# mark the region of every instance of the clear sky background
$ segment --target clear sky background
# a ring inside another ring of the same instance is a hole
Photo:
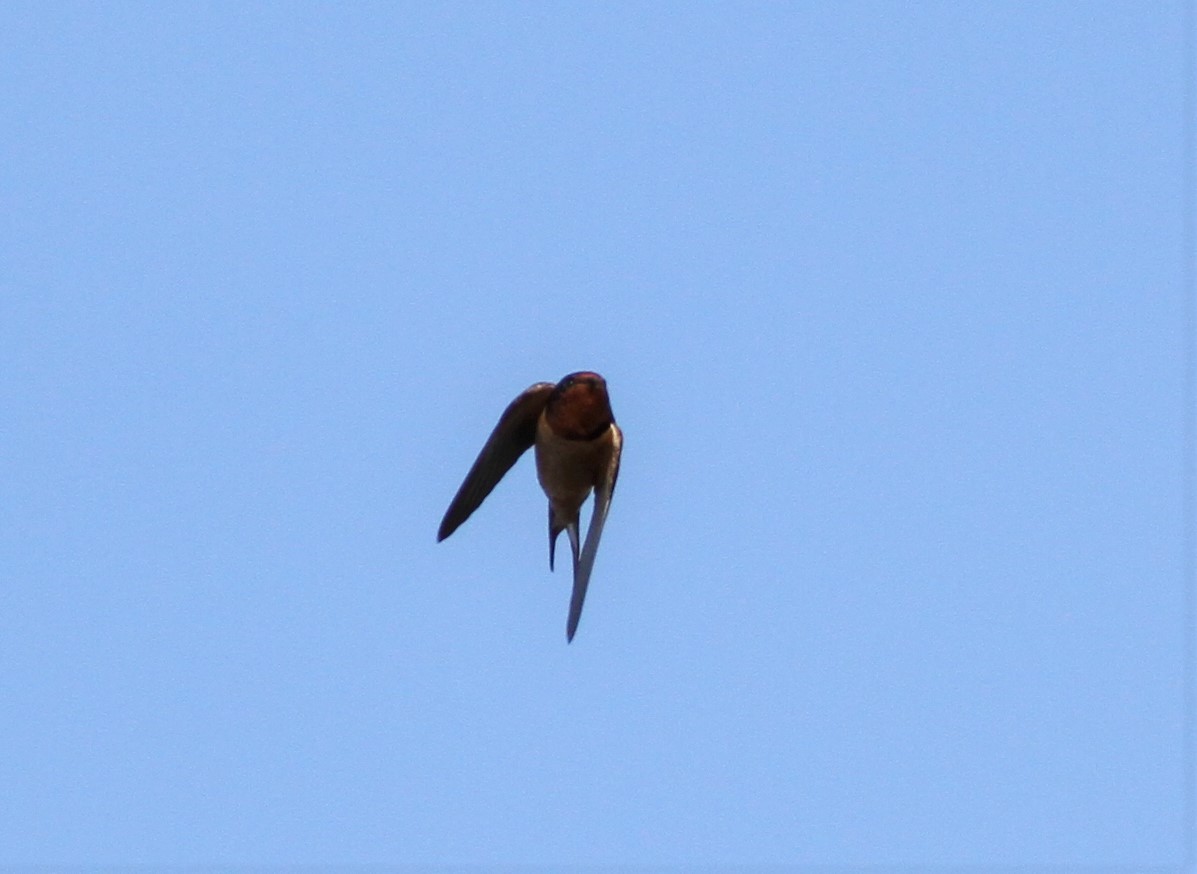
[[[1184,502],[1183,3],[656,3],[9,3],[0,12],[0,863],[770,863],[862,865],[1180,865],[1186,854]],[[525,387],[582,368],[604,373],[626,441],[622,473],[577,639],[565,645],[569,573],[548,573],[545,501],[527,457],[450,541],[434,542],[440,517],[503,407]]]

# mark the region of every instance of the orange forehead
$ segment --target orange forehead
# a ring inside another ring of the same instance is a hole
[[[584,407],[595,403],[599,403],[602,396],[601,386],[589,381],[576,381],[568,384],[561,388],[559,393],[562,403],[572,406]]]

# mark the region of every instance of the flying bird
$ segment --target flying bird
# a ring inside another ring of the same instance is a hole
[[[553,570],[556,541],[563,530],[569,537],[573,562],[573,587],[567,623],[567,641],[572,641],[576,632],[595,557],[618,476],[623,436],[612,415],[605,379],[596,373],[584,371],[567,375],[557,384],[542,382],[530,386],[506,408],[444,515],[438,533],[438,542],[445,540],[474,512],[523,453],[534,445],[538,479],[549,501],[549,565]],[[595,498],[589,527],[583,547],[579,546],[579,510],[593,489]]]

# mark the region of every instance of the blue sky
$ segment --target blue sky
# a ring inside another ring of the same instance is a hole
[[[0,367],[0,864],[284,864],[305,863],[956,865],[1180,865],[1192,850],[1185,754],[1184,309],[1183,3],[95,4],[5,2],[0,12]],[[577,640],[564,643],[569,575],[548,570],[544,500],[526,458],[450,541],[434,542],[440,517],[501,410],[525,386],[584,368],[604,373],[626,441],[622,472]]]

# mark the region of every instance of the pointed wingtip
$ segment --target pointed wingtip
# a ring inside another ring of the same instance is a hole
[[[466,520],[462,518],[452,518],[452,514],[447,513],[439,525],[437,535],[437,543],[442,542],[454,533],[461,525]]]
[[[579,625],[581,612],[579,604],[576,610],[572,603],[571,608],[567,621],[567,643],[571,643],[575,636]]]

